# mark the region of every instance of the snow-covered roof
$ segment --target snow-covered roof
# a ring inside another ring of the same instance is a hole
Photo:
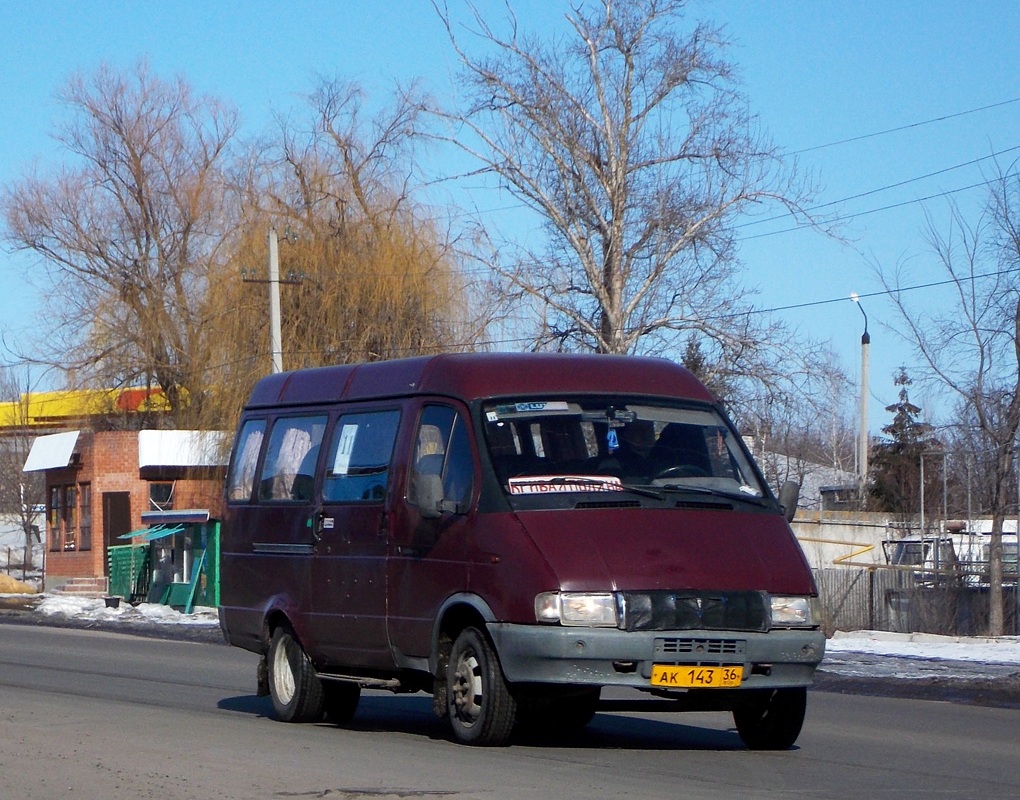
[[[141,430],[139,434],[139,467],[175,466],[186,467],[213,467],[226,465],[229,454],[226,432],[216,431],[174,430]]]

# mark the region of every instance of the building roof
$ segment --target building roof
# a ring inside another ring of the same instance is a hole
[[[47,426],[51,427],[72,421],[118,413],[167,410],[167,404],[161,388],[130,387],[122,389],[69,390],[23,393],[18,400],[0,403],[0,429]]]
[[[139,468],[166,467],[214,467],[226,465],[228,450],[228,433],[213,431],[172,430],[143,430],[137,432],[138,442]],[[80,432],[76,430],[35,437],[23,468],[24,472],[66,468],[71,462]]]

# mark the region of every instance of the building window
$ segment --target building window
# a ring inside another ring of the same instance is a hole
[[[57,486],[51,486],[49,494],[49,503],[47,527],[48,527],[51,551],[59,551],[63,549],[62,515],[63,501],[63,487]]]
[[[91,500],[91,488],[89,484],[73,485],[50,486],[49,498],[48,521],[51,551],[74,551],[91,549],[91,531],[92,523]]]
[[[63,518],[64,540],[63,550],[68,551],[78,550],[77,511],[77,490],[74,485],[64,487],[63,498],[64,496]]]
[[[91,487],[88,483],[79,485],[79,517],[80,521],[79,532],[79,540],[78,544],[80,550],[92,550],[92,544],[91,538],[92,530]]]
[[[156,510],[163,511],[171,510],[174,508],[173,499],[175,484],[174,482],[149,482],[149,497],[151,506]]]

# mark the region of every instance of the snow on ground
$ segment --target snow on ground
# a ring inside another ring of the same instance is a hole
[[[943,677],[976,679],[1002,677],[1020,673],[1020,637],[977,638],[939,636],[928,634],[904,634],[873,631],[837,632],[827,643],[821,670],[849,677],[888,677],[909,680]],[[117,608],[108,608],[104,599],[42,594],[34,603],[35,613],[50,616],[58,615],[79,621],[95,621],[110,624],[122,623],[135,629],[140,625],[218,627],[217,611],[213,608],[197,607],[192,614],[185,614],[168,606],[143,603],[135,607],[122,601]]]
[[[931,634],[905,634],[874,631],[837,632],[827,643],[821,669],[849,677],[889,677],[910,680],[941,678],[991,679],[1020,673],[1020,636],[991,638],[938,636]]]
[[[983,662],[1020,665],[1020,637],[1008,636],[994,638],[956,637],[917,633],[905,634],[876,631],[860,631],[848,632],[838,631],[827,643],[827,652],[832,653],[858,652],[879,655],[962,661]]]
[[[75,620],[130,623],[133,627],[145,623],[160,625],[218,626],[218,617],[216,608],[196,607],[191,614],[185,614],[169,606],[158,604],[143,603],[135,607],[123,601],[115,608],[107,607],[104,598],[87,598],[53,594],[55,595],[42,595],[35,607],[35,612],[47,616],[59,615]]]

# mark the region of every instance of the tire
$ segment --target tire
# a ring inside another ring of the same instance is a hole
[[[324,695],[322,685],[314,668],[289,628],[281,626],[273,632],[267,660],[270,693],[276,717],[283,722],[317,722],[322,719],[324,711]]]
[[[342,725],[351,721],[355,714],[360,700],[361,688],[358,684],[345,681],[326,680],[321,681],[323,690],[325,715],[328,722],[337,725]]]
[[[472,626],[461,631],[454,642],[447,669],[448,697],[447,701],[448,715],[455,739],[461,743],[479,746],[502,746],[508,743],[514,726],[517,710],[517,703],[509,691],[494,649],[484,633]]]
[[[740,737],[748,748],[754,750],[782,750],[792,747],[801,732],[806,710],[806,687],[766,691],[733,711],[734,722]]]

